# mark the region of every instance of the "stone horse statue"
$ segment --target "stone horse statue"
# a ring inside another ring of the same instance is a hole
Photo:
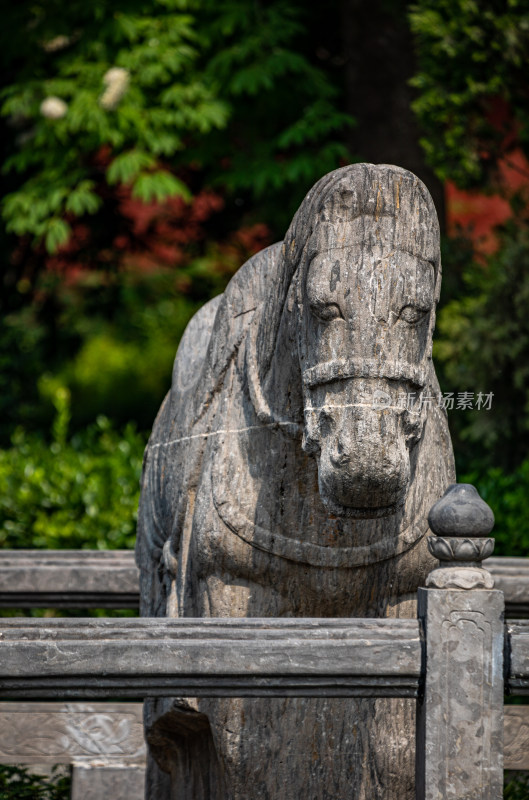
[[[427,513],[455,477],[445,411],[438,404],[439,389],[431,359],[432,335],[441,278],[438,221],[429,192],[414,175],[398,167],[355,164],[325,175],[305,197],[283,241],[255,255],[234,276],[223,295],[209,302],[190,322],[177,353],[170,392],[163,403],[146,450],[139,515],[137,559],[141,572],[142,614],[153,616],[414,617],[416,590],[435,564],[426,547]],[[414,700],[405,699],[258,699],[206,699],[173,698],[147,703],[146,726],[152,756],[148,784],[151,800],[173,797],[185,800],[345,800],[411,800],[414,796]]]

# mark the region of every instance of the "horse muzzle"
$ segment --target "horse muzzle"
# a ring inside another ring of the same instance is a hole
[[[408,383],[385,378],[353,378],[314,386],[308,390],[305,412],[304,450],[315,455],[318,462],[319,489],[322,500],[330,511],[336,515],[357,518],[374,518],[392,515],[404,506],[410,479],[410,447],[417,437],[410,437],[410,411],[398,403]],[[386,402],[379,404],[375,399],[384,396]],[[419,412],[413,415],[418,427]]]

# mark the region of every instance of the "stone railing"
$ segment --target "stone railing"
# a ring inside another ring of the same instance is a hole
[[[139,571],[135,563],[133,551],[51,550],[3,550],[0,554],[0,608],[121,608],[139,608]],[[487,569],[494,579],[495,587],[504,593],[506,617],[516,619],[529,618],[529,558],[491,557],[487,559]]]

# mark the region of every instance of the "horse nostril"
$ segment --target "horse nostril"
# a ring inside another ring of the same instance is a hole
[[[350,463],[351,459],[351,455],[347,448],[345,448],[342,442],[339,437],[335,447],[332,450],[330,454],[330,460],[334,467],[342,467]]]

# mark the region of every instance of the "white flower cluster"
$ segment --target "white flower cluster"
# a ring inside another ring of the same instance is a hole
[[[51,53],[59,51],[63,49],[72,43],[72,37],[67,36],[63,35],[58,35],[52,39],[44,42],[42,46],[45,52]]]
[[[103,75],[103,81],[105,88],[99,100],[99,103],[103,109],[110,111],[116,109],[127,90],[129,85],[129,71],[120,67],[112,67]],[[68,104],[60,98],[55,96],[49,96],[43,100],[40,106],[40,112],[46,119],[57,120],[63,118],[66,114],[68,110]]]
[[[127,90],[129,83],[129,74],[128,70],[118,67],[113,67],[108,70],[103,77],[103,82],[106,88],[100,98],[99,102],[102,108],[106,110],[114,110],[118,105]]]
[[[46,118],[55,120],[63,118],[66,114],[69,107],[66,102],[59,98],[51,95],[43,100],[40,106],[40,113]]]

